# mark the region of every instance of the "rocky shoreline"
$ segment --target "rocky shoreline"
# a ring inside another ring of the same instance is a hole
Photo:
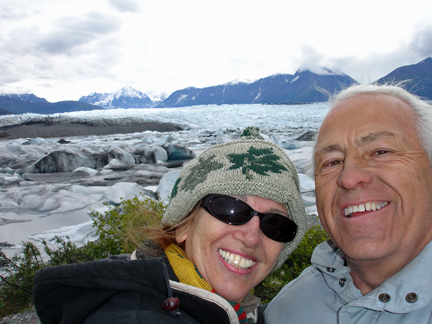
[[[69,123],[65,123],[51,122],[47,120],[43,120],[41,121],[32,121],[17,125],[0,126],[0,139],[35,138],[39,137],[43,138],[60,137],[86,136],[97,135],[125,134],[138,132],[151,131],[166,132],[183,130],[179,125],[168,123],[147,122],[131,123],[126,124],[110,123],[79,122]]]

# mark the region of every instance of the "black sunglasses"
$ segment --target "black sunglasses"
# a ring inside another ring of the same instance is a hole
[[[286,216],[275,213],[259,213],[242,200],[234,197],[225,195],[212,194],[205,197],[202,202],[201,205],[206,211],[219,220],[227,224],[234,225],[243,225],[250,221],[253,216],[258,216],[260,219],[260,229],[266,236],[275,241],[282,242],[289,242],[293,240],[297,231],[297,225]]]

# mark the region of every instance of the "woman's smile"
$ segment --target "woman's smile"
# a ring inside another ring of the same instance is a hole
[[[227,263],[237,268],[241,269],[246,270],[251,268],[257,264],[257,262],[251,259],[242,257],[239,254],[231,253],[222,249],[219,249],[218,251],[223,260]]]

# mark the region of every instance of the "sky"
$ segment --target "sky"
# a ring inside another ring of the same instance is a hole
[[[413,64],[432,56],[432,0],[397,1],[391,0],[369,0],[357,1],[335,0],[305,0],[301,1],[273,0],[260,1],[252,0],[90,0],[0,0],[0,93],[32,93],[51,102],[78,99],[93,92],[111,93],[125,86],[130,86],[149,95],[172,92],[189,87],[205,87],[222,84],[235,80],[252,81],[279,73],[293,74],[298,70],[308,69],[317,71],[321,66],[340,71],[363,83],[375,81],[401,66]]]

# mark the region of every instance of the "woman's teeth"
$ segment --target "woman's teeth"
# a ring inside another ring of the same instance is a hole
[[[345,216],[350,217],[355,213],[357,212],[372,211],[378,210],[387,205],[387,202],[368,202],[368,203],[357,205],[346,207],[344,210]]]
[[[241,269],[246,269],[250,268],[256,264],[257,262],[244,258],[239,255],[228,252],[221,249],[217,250],[221,256],[225,261],[231,265]]]

